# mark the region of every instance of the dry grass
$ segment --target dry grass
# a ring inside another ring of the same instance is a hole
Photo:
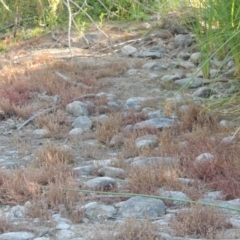
[[[3,210],[0,215],[1,215],[0,218],[0,233],[8,232],[8,231],[12,230],[13,227],[11,221],[10,217],[5,214]]]
[[[104,239],[109,240],[157,240],[155,239],[161,240],[161,237],[157,235],[158,230],[156,225],[155,225],[148,219],[138,220],[133,218],[129,218],[124,221],[124,223],[117,225],[114,229],[117,231],[108,231],[108,233],[103,233],[99,230],[97,235],[95,239],[100,240]]]
[[[219,231],[228,228],[227,220],[226,216],[218,209],[212,207],[208,207],[199,205],[195,205],[188,210],[184,210],[180,211],[177,215],[172,218],[171,225],[174,229],[176,235],[184,237],[188,236],[192,237],[199,238],[215,239]]]
[[[70,164],[74,162],[74,155],[73,150],[69,147],[63,145],[63,146],[58,145],[53,142],[49,141],[44,145],[44,146],[39,149],[38,148],[37,156],[37,160],[36,164],[40,166],[50,166],[54,165],[56,166],[60,164]]]
[[[156,194],[157,189],[163,186],[171,188],[175,188],[178,184],[178,179],[176,178],[176,174],[174,169],[173,167],[169,168],[164,164],[148,164],[148,166],[137,166],[131,167],[128,173],[128,187],[129,191],[134,193],[149,194]]]

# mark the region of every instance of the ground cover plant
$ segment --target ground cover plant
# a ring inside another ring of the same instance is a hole
[[[94,198],[92,192],[84,192],[84,180],[72,169],[87,159],[94,164],[93,176],[102,176],[98,171],[102,166],[95,161],[109,156],[118,159],[111,165],[125,169],[127,178],[123,179],[119,188],[114,188],[113,194],[120,194],[116,198],[110,197],[104,202],[111,204],[121,197],[125,200],[132,195],[123,194],[128,193],[160,197],[159,189],[180,191],[184,193],[192,200],[196,201],[204,197],[205,192],[220,191],[224,200],[232,200],[240,197],[239,134],[236,125],[229,128],[219,126],[219,121],[224,118],[238,120],[238,94],[231,96],[230,100],[214,101],[215,111],[203,102],[196,104],[187,102],[188,106],[185,110],[180,109],[181,104],[167,101],[163,110],[166,116],[171,117],[177,114],[177,120],[173,126],[162,130],[151,129],[137,130],[132,127],[135,123],[148,119],[147,114],[134,110],[119,112],[115,109],[106,108],[108,101],[106,97],[96,97],[96,94],[111,87],[111,82],[107,79],[125,74],[129,68],[137,68],[142,66],[142,61],[128,61],[117,58],[106,62],[94,58],[83,61],[61,58],[48,54],[24,56],[28,49],[23,43],[20,50],[15,49],[18,58],[1,63],[0,84],[0,106],[2,110],[1,118],[4,120],[13,119],[21,123],[42,110],[51,109],[36,117],[26,129],[25,135],[14,136],[11,144],[20,150],[21,138],[27,137],[33,128],[41,128],[49,130],[48,141],[34,140],[35,147],[21,145],[29,150],[21,153],[25,157],[30,151],[35,153],[29,157],[31,164],[26,164],[23,169],[1,169],[0,180],[0,203],[12,205],[23,205],[28,201],[26,216],[48,220],[53,212],[59,213],[79,224],[84,218],[84,210],[80,207],[90,200],[102,201],[99,196]],[[192,6],[188,5],[187,11],[193,7],[191,14],[197,21],[189,28],[196,33],[197,47],[201,52],[202,69],[205,77],[209,77],[209,64],[214,57],[221,59],[231,57],[236,64],[233,75],[238,82],[239,68],[239,5],[233,1],[221,1],[207,0],[202,2],[194,1]],[[221,211],[213,207],[195,205],[186,210],[178,212],[172,220],[172,226],[177,236],[215,238],[220,230],[230,227]],[[117,3],[105,1],[88,1],[89,9],[82,10],[82,14],[90,13],[95,9],[95,17],[100,15],[101,25],[106,17],[116,16],[130,19],[145,19],[148,13],[156,11],[155,3],[165,7],[166,12],[176,7],[183,7],[186,2],[173,1],[168,5],[169,1],[129,1],[125,0]],[[90,132],[74,139],[68,136],[73,119],[67,115],[65,109],[67,104],[75,100],[89,101],[82,96],[90,96],[92,105],[89,105],[89,115],[106,114],[108,119],[101,122],[94,122]],[[128,219],[120,228],[118,234],[108,236],[109,239],[161,239],[157,236],[155,227],[150,220]],[[54,27],[65,10],[64,2],[56,1],[50,6],[45,1],[41,7],[39,1],[33,1],[31,7],[40,7],[36,22]],[[174,160],[174,164],[166,162],[149,164],[137,166],[131,165],[133,158],[138,157],[168,157]],[[136,139],[151,134],[157,135],[156,147],[136,148]],[[18,7],[28,18],[30,13],[23,10],[30,2],[21,3],[17,6],[12,0],[8,5],[12,11]],[[201,153],[211,153],[214,157],[209,161],[195,161]],[[0,232],[9,231],[8,219],[0,218]],[[175,90],[175,86],[163,84],[163,88],[170,91]],[[191,184],[181,184],[180,179],[192,179]],[[89,139],[89,144],[83,148],[80,144]],[[225,142],[221,139],[230,136],[232,141]],[[163,199],[168,207],[172,206],[171,201]],[[149,107],[149,102],[141,107]],[[188,22],[183,16],[182,22]],[[36,45],[42,43],[39,38]],[[189,208],[187,200],[185,204]],[[31,145],[30,141],[25,143]],[[5,6],[4,11],[8,11]],[[72,148],[67,146],[72,144]]]

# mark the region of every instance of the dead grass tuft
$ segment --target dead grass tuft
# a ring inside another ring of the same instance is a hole
[[[148,166],[135,166],[130,168],[128,175],[128,187],[127,187],[129,191],[134,193],[149,194],[156,194],[156,191],[161,187],[166,186],[164,187],[175,188],[179,184],[176,175],[174,168],[167,167],[165,164],[148,164]]]
[[[124,223],[121,223],[115,227],[116,231],[108,231],[108,233],[102,233],[101,235],[101,231],[98,231],[98,236],[96,236],[96,239],[99,240],[105,239],[108,240],[137,240],[154,240],[158,239],[161,240],[161,237],[157,235],[158,231],[157,226],[152,223],[149,219],[138,220],[134,218],[129,218],[124,221]]]
[[[208,207],[200,205],[195,205],[189,209],[180,211],[177,215],[173,217],[171,222],[171,226],[175,231],[176,235],[184,237],[189,236],[199,238],[215,239],[217,235],[218,231],[222,230],[227,228],[227,217],[222,213],[220,209],[217,209],[213,207]]]
[[[74,162],[74,157],[73,150],[70,148],[66,146],[61,146],[54,143],[50,141],[48,141],[45,145],[38,150],[37,155],[37,160],[36,165],[43,166],[56,166],[59,164],[70,164]]]

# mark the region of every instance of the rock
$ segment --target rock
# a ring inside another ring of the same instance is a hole
[[[126,162],[130,163],[131,166],[148,166],[150,164],[162,164],[164,166],[168,166],[170,167],[175,165],[173,164],[176,164],[178,160],[176,158],[168,157],[136,157],[132,159],[127,159]]]
[[[158,78],[158,74],[154,73],[150,73],[147,75],[151,78]]]
[[[228,220],[228,221],[231,225],[233,228],[240,228],[240,220],[233,217]]]
[[[199,63],[201,59],[200,60],[201,56],[201,53],[199,52],[194,52],[196,53],[192,53],[190,57],[190,61],[195,64],[199,64]]]
[[[114,101],[118,99],[118,97],[114,94],[102,92],[98,92],[100,93],[96,94],[96,97],[101,97],[99,98],[103,97],[107,99],[106,100],[110,101]]]
[[[32,239],[34,236],[34,234],[29,232],[25,232],[23,231],[21,232],[12,232],[4,233],[0,235],[0,240],[32,240]]]
[[[81,167],[77,167],[73,169],[74,173],[78,176],[87,175],[91,175],[95,170],[96,169],[92,166],[85,166]]]
[[[149,119],[160,118],[166,118],[167,117],[161,110],[157,110],[155,111],[151,111],[147,113],[147,115]]]
[[[193,41],[192,36],[188,34],[180,34],[176,36],[174,40],[174,45],[176,48],[183,47],[188,47],[192,45]]]
[[[70,239],[75,236],[75,233],[73,231],[69,230],[61,230],[57,232],[56,235],[57,240],[63,240]]]
[[[70,130],[68,134],[73,137],[75,136],[79,136],[83,134],[84,132],[85,131],[81,128],[75,128],[71,130]]]
[[[32,132],[34,138],[42,138],[47,137],[50,133],[50,131],[46,129],[37,129]]]
[[[146,63],[142,66],[142,69],[152,69],[159,64],[156,62],[148,62]]]
[[[70,227],[70,225],[66,223],[59,223],[58,225],[57,223],[56,229],[59,230],[63,230],[71,228]]]
[[[5,162],[0,162],[0,168],[5,169],[15,169],[19,167],[19,165],[15,162],[7,161],[3,161]]]
[[[84,187],[88,189],[99,190],[107,190],[112,189],[116,187],[116,180],[110,177],[96,177],[98,178],[91,179],[84,183]]]
[[[106,176],[114,178],[118,178],[122,179],[126,178],[127,174],[128,173],[124,170],[120,168],[110,167],[106,166],[101,168],[98,170],[98,173],[102,176]]]
[[[150,104],[154,101],[155,101],[157,100],[152,98],[138,97],[133,97],[128,99],[127,99],[125,104],[125,108],[127,109],[131,109],[140,110],[142,107],[143,106]]]
[[[128,56],[130,56],[137,52],[137,49],[136,48],[129,45],[125,45],[127,46],[122,47],[121,51],[123,55]]]
[[[137,69],[130,69],[126,72],[130,75],[136,75],[138,71]]]
[[[85,210],[85,217],[92,220],[93,219],[107,219],[111,218],[116,214],[117,210],[112,206],[101,204],[100,204],[96,202],[91,202],[87,204],[83,207]]]
[[[59,215],[61,214],[53,214],[52,217],[53,221],[57,223],[57,224],[62,223],[72,224],[73,223],[69,220],[65,218],[63,218]]]
[[[97,124],[101,124],[100,125],[104,123],[105,121],[109,119],[109,118],[106,114],[102,114],[96,117],[91,118],[93,126],[96,126]]]
[[[183,202],[186,200],[186,201],[190,201],[192,200],[183,193],[184,192],[176,191],[166,191],[162,189],[159,189],[158,194],[162,197],[170,198],[175,199],[177,200],[169,200],[173,205],[178,206],[189,204],[187,202]],[[167,198],[166,201],[168,201]],[[180,201],[178,201],[179,199]],[[182,199],[183,201],[181,201]]]
[[[177,84],[181,86],[187,85],[186,86],[186,87],[193,88],[197,88],[202,86],[204,82],[204,79],[202,78],[182,78],[184,79],[176,80],[175,83]]]
[[[181,67],[185,69],[191,69],[196,67],[195,64],[191,63],[193,62],[186,61],[182,61],[178,63],[177,62],[177,66]]]
[[[25,207],[23,206],[18,205],[13,207],[12,208],[10,212],[11,217],[12,215],[12,218],[23,218],[25,213]]]
[[[39,237],[37,238],[32,239],[34,240],[50,240],[50,238],[46,237]]]
[[[221,120],[219,123],[220,126],[225,127],[234,127],[235,124],[231,121],[225,120]]]
[[[228,143],[226,144],[230,143],[234,143],[236,139],[236,137],[234,136],[228,136],[230,137],[226,137],[221,140],[221,143]]]
[[[180,79],[184,76],[183,75],[179,73],[175,73],[174,75],[165,75],[160,79],[165,82],[171,81],[175,81]]]
[[[144,218],[147,216],[150,218],[156,218],[165,214],[166,210],[166,209],[165,205],[163,201],[159,199],[148,198],[139,196],[138,196],[130,198],[126,201],[121,203],[117,215],[119,217],[127,218],[129,217],[140,218]]]
[[[187,52],[181,52],[177,55],[177,59],[178,58],[185,60],[188,60],[190,58],[191,54]]]
[[[134,57],[144,58],[159,59],[163,58],[164,57],[164,53],[163,52],[155,51],[142,50],[133,54]]]
[[[117,103],[112,101],[108,101],[110,102],[107,102],[107,106],[111,108],[111,110],[113,110],[117,111],[121,109],[121,106]]]
[[[194,97],[208,98],[212,95],[216,93],[216,91],[209,87],[201,87],[197,89],[193,94]]]
[[[147,129],[152,129],[150,128],[156,129],[160,129],[173,126],[174,120],[169,118],[153,118],[151,119],[136,123],[134,126],[134,130]]]
[[[204,194],[204,198],[207,198],[215,200],[224,200],[225,198],[225,197],[222,193],[221,191],[211,191],[213,192],[208,192]]]
[[[213,155],[210,153],[202,153],[204,154],[200,154],[196,159],[196,162],[200,163],[204,163],[213,161],[215,159],[214,155]]]
[[[89,130],[92,126],[92,122],[88,117],[84,116],[79,116],[81,117],[76,118],[73,123],[72,126],[74,128],[80,128],[85,131]]]
[[[86,106],[83,102],[79,101],[74,101],[74,102],[67,104],[66,109],[66,111],[76,117],[81,116],[88,116],[89,114],[88,110]]]
[[[153,148],[158,146],[158,137],[156,135],[152,135],[148,134],[150,135],[145,135],[140,137],[135,140],[135,145],[137,149],[142,149],[147,147],[149,148]]]

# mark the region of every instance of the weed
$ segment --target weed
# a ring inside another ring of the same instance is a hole
[[[227,228],[227,219],[225,215],[220,210],[213,207],[208,207],[200,205],[193,205],[190,209],[186,210],[182,210],[177,213],[177,215],[172,218],[170,226],[175,230],[176,235],[181,236],[188,236],[200,238],[214,239],[217,235],[218,231],[222,230]]]

